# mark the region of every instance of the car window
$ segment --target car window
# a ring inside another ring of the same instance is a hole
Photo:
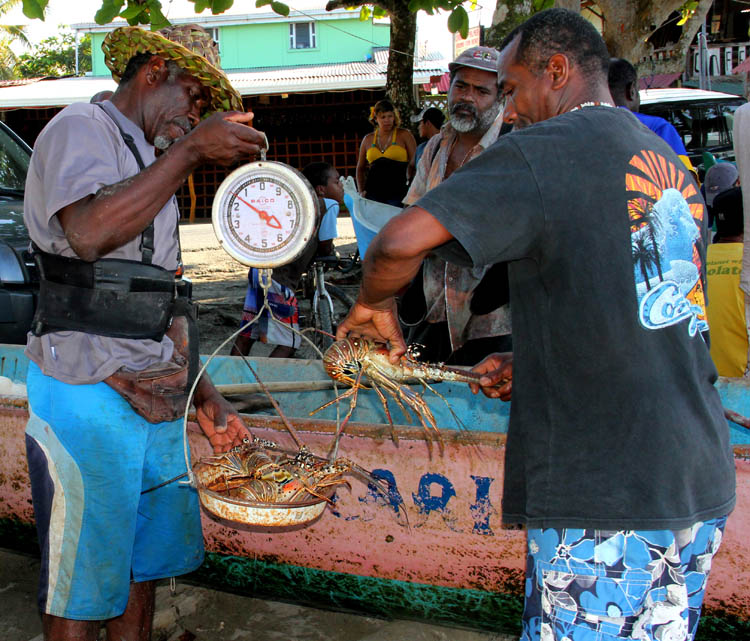
[[[0,127],[0,188],[11,190],[23,190],[28,169],[30,157],[26,149],[17,142],[4,130]]]
[[[728,151],[732,149],[732,133],[734,112],[742,104],[741,100],[724,102],[713,102],[709,101],[662,104],[658,103],[643,105],[641,111],[645,113],[663,117],[673,125],[680,135],[689,154],[700,154],[703,150],[718,151],[724,150]]]

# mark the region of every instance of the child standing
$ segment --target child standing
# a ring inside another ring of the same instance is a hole
[[[265,309],[258,321],[246,327],[237,337],[231,351],[231,355],[247,355],[256,340],[276,346],[269,355],[273,358],[291,358],[302,341],[293,330],[299,330],[299,306],[295,293],[302,275],[308,268],[315,256],[334,254],[333,241],[337,236],[337,219],[340,203],[343,199],[343,190],[337,170],[329,163],[317,162],[307,166],[301,171],[312,186],[319,198],[321,216],[316,225],[317,232],[296,260],[273,271],[271,285],[268,291],[268,301],[274,317],[283,324],[273,322]],[[258,282],[258,269],[251,268],[248,275],[249,282],[243,309],[241,324],[245,325],[256,317],[264,302],[263,291]]]

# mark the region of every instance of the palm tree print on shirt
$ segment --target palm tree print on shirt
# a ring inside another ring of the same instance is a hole
[[[648,329],[659,329],[687,320],[690,336],[707,328],[702,270],[705,252],[701,231],[705,214],[704,203],[694,183],[681,166],[652,151],[644,150],[630,160],[631,172],[626,174],[626,183],[634,276],[639,308],[639,322]]]

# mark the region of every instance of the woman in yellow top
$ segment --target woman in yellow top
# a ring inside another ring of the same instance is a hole
[[[357,186],[361,195],[371,200],[399,206],[407,191],[407,168],[416,151],[416,142],[412,134],[406,129],[400,127],[400,118],[392,103],[388,100],[384,99],[377,102],[371,109],[370,121],[375,127],[374,131],[366,135],[361,144],[356,172]]]

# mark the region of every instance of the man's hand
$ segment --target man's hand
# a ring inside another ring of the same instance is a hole
[[[478,385],[471,382],[470,387],[473,393],[477,394],[480,389],[487,398],[497,398],[507,402],[511,400],[512,388],[513,360],[513,353],[495,353],[488,356],[471,370],[483,374]]]
[[[353,306],[344,320],[339,324],[336,335],[337,340],[345,338],[349,333],[366,336],[382,342],[390,343],[390,361],[395,364],[406,351],[406,344],[401,331],[397,316],[395,299],[390,299],[385,309],[375,309],[365,305],[358,300]]]
[[[196,413],[199,425],[210,442],[216,454],[228,451],[233,447],[241,444],[244,438],[253,438],[241,418],[215,388],[208,377],[204,374],[196,389],[195,400]]]
[[[199,157],[199,164],[210,162],[224,166],[232,165],[238,162],[246,162],[259,156],[262,150],[266,145],[266,139],[263,133],[251,127],[253,112],[217,112],[200,122],[184,139],[186,144],[190,144]]]

